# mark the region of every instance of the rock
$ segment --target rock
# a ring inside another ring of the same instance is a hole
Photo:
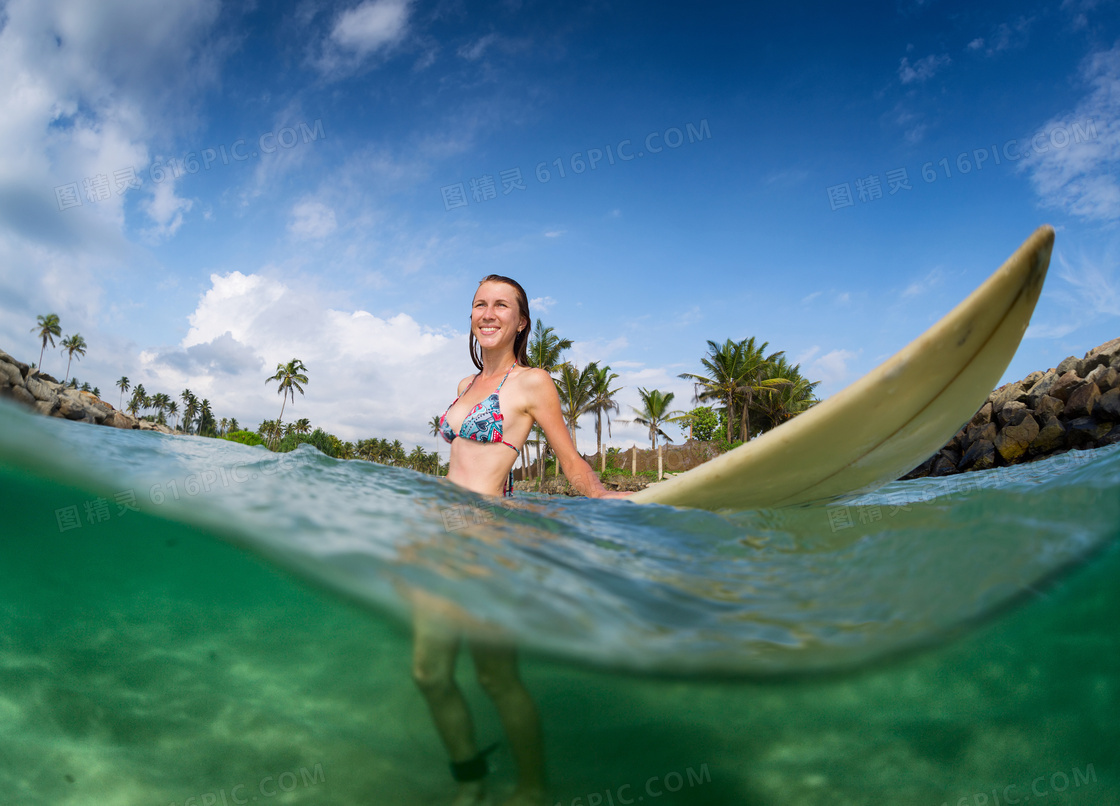
[[[1084,449],[1094,447],[1098,439],[1108,434],[1112,426],[1107,423],[1101,424],[1089,415],[1072,420],[1067,423],[1067,436],[1069,445],[1076,449]]]
[[[1001,426],[1005,427],[1009,425],[1018,425],[1029,413],[1028,409],[1025,403],[1013,400],[1006,403],[1000,410],[997,416],[997,420]]]
[[[52,399],[44,401],[36,401],[35,405],[35,409],[40,413],[47,416],[53,416],[61,405],[58,397],[54,396]]]
[[[1056,369],[1059,376],[1069,372],[1074,372],[1078,377],[1083,377],[1083,361],[1071,356],[1063,360]]]
[[[1102,390],[1107,388],[1107,386],[1101,386],[1101,382],[1106,374],[1110,371],[1110,368],[1105,364],[1096,367],[1086,375],[1085,380],[1092,382],[1098,385]]]
[[[1065,403],[1057,398],[1047,395],[1043,395],[1037,402],[1033,409],[1037,420],[1040,416],[1044,418],[1051,415],[1056,416],[1061,415],[1065,408]]]
[[[1064,403],[1067,402],[1070,394],[1074,388],[1085,382],[1072,370],[1061,375],[1049,390],[1048,394],[1060,400]]]
[[[59,395],[60,405],[58,411],[58,415],[64,417],[69,420],[79,420],[86,419],[87,415],[85,407],[78,401],[69,395]]]
[[[23,377],[19,369],[15,364],[4,361],[0,361],[0,386],[10,386],[23,388]]]
[[[47,373],[43,373],[36,369],[35,374],[38,379],[60,386],[62,385],[57,379]]]
[[[1034,384],[1027,392],[1027,405],[1033,408],[1037,404],[1037,400],[1048,393],[1060,376],[1058,374],[1054,368],[1046,372],[1041,379]]]
[[[1025,454],[1033,441],[1038,436],[1039,428],[1036,420],[1028,413],[1019,424],[1006,426],[997,436],[993,446],[1004,460],[1010,463],[1018,460]]]
[[[21,385],[15,385],[0,387],[0,397],[8,398],[26,406],[33,407],[37,403],[32,395]]]
[[[50,384],[34,374],[25,379],[25,385],[29,392],[39,401],[48,401],[57,398],[57,385]]]
[[[1102,374],[1094,380],[1098,387],[1103,393],[1111,389],[1115,389],[1120,388],[1120,371],[1111,367],[1103,368]]]
[[[967,444],[970,446],[981,440],[985,440],[990,442],[994,442],[998,430],[995,423],[989,422],[983,425],[969,427],[966,433]]]
[[[123,429],[135,429],[139,427],[136,421],[130,416],[125,413],[114,410],[107,416],[102,424]]]
[[[30,371],[29,365],[22,362],[2,351],[0,351],[0,362],[7,363],[15,366],[20,372],[21,378],[26,379]]]
[[[1068,420],[1091,415],[1094,407],[1100,396],[1100,391],[1095,384],[1086,380],[1083,384],[1072,390],[1066,404],[1063,415]]]
[[[968,425],[982,425],[991,422],[992,414],[992,403],[988,400],[973,416]]]
[[[994,467],[996,463],[996,452],[993,442],[986,440],[979,440],[971,445],[968,450],[962,458],[960,466],[960,470],[982,470]]]
[[[900,480],[907,480],[926,477],[929,476],[930,471],[934,462],[941,454],[935,454],[900,478]]]
[[[929,476],[934,477],[941,477],[951,475],[957,473],[957,464],[948,456],[943,452],[935,456],[930,468]]]
[[[1108,434],[1098,440],[1098,445],[1102,446],[1114,444],[1120,442],[1120,425],[1115,425]]]
[[[1022,381],[1024,388],[1029,389],[1034,384],[1044,377],[1045,373],[1041,371],[1036,371],[1027,375]]]
[[[1090,361],[1099,357],[1112,358],[1120,355],[1120,338],[1117,338],[1103,344],[1087,352],[1084,357],[1084,361]]]
[[[1048,454],[1066,446],[1066,428],[1057,417],[1051,414],[1045,420],[1037,435],[1028,448],[1032,456],[1039,456]]]
[[[989,398],[994,412],[998,413],[1006,403],[1019,400],[1024,403],[1026,399],[1025,388],[1022,382],[1018,381],[1004,385],[995,391]]]
[[[1120,388],[1112,388],[1098,399],[1094,408],[1094,412],[1099,419],[1104,420],[1110,420],[1113,422],[1120,422]]]

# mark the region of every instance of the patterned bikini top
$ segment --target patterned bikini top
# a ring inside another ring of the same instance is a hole
[[[439,422],[439,430],[444,439],[449,443],[457,436],[483,442],[500,443],[520,453],[519,448],[504,440],[503,435],[503,416],[500,410],[499,391],[516,363],[516,361],[507,372],[495,391],[473,408],[465,417],[457,434],[447,422],[447,413],[455,404],[471,387],[481,374],[475,376],[465,391],[456,398],[444,413]]]

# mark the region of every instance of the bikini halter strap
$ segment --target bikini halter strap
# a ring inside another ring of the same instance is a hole
[[[512,366],[508,369],[505,375],[497,388],[494,393],[495,395],[499,391],[507,378],[509,374],[516,365],[516,360]]]

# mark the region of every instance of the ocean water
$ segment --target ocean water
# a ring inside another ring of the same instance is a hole
[[[521,673],[543,716],[551,806],[616,806],[620,804],[1107,804],[1120,802],[1120,445],[991,472],[894,483],[859,499],[786,509],[717,514],[608,501],[554,500],[528,494],[500,504],[459,490],[444,480],[367,463],[336,461],[307,448],[285,456],[218,440],[123,431],[36,417],[4,404],[0,417],[0,803],[101,806],[229,806],[233,804],[435,804],[449,802],[454,787],[426,707],[410,678],[411,612],[421,600],[475,639],[518,646]],[[459,679],[473,710],[480,746],[504,739],[491,704],[476,684],[469,658],[460,657]],[[497,796],[513,786],[513,765],[505,742],[492,758],[491,781]]]

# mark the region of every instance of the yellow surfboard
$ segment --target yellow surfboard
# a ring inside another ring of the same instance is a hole
[[[984,402],[1008,366],[1026,330],[1045,279],[1054,239],[1054,229],[1045,225],[1032,234],[1007,261],[976,290],[918,338],[868,374],[794,419],[707,463],[638,492],[627,500],[637,503],[655,503],[712,510],[736,510],[793,505],[868,491],[903,475],[941,448]]]

